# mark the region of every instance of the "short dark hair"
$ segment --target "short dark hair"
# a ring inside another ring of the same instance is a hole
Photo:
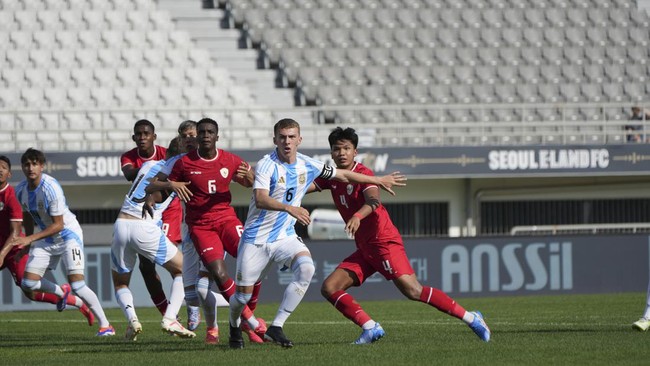
[[[196,122],[192,120],[185,120],[179,125],[178,129],[178,133],[180,136],[183,132],[184,131],[191,128],[196,129],[197,127],[197,122]]]
[[[214,120],[210,118],[202,118],[202,119],[198,121],[196,125],[196,126],[198,130],[198,125],[205,123],[208,123],[213,125],[214,126],[215,126],[217,132],[219,131],[219,127],[217,122]]]
[[[347,140],[351,141],[355,149],[357,148],[359,138],[354,129],[349,127],[344,129],[340,127],[336,127],[330,134],[328,137],[330,148],[338,141],[343,140]]]
[[[46,159],[44,153],[40,151],[33,148],[28,148],[25,152],[21,157],[21,164],[24,164],[30,161],[34,161],[40,164],[44,164],[46,163]]]
[[[300,126],[298,122],[292,119],[288,118],[286,118],[279,120],[274,126],[274,136],[276,135],[278,131],[282,129],[293,128],[298,128],[298,129],[300,133]]]
[[[11,163],[10,159],[6,156],[4,155],[0,155],[0,161],[3,161],[7,163],[9,171],[10,169],[11,171]]]
[[[139,119],[135,124],[133,129],[135,133],[136,128],[140,126],[148,126],[151,128],[152,132],[155,132],[155,127],[153,123],[146,119]]]

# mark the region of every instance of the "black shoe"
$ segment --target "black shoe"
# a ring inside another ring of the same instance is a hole
[[[243,349],[244,347],[244,342],[241,329],[238,327],[234,327],[230,325],[229,345],[231,349]]]
[[[291,340],[287,339],[283,332],[282,328],[277,326],[269,326],[264,336],[265,339],[281,345],[282,347],[289,348],[293,347],[293,344]]]

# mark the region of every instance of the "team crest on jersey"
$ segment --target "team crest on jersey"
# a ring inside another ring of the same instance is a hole
[[[229,172],[228,168],[225,168],[225,167],[220,170],[220,173],[223,178],[227,178],[229,173]]]
[[[299,184],[305,184],[306,180],[306,173],[302,173],[301,175],[300,173],[298,180]]]
[[[278,184],[285,184],[285,179],[283,175],[278,181]]]
[[[43,210],[44,209],[44,205],[43,201],[39,201],[37,205],[37,206],[39,210]]]
[[[3,211],[5,206],[4,203],[5,202],[0,202],[0,211]]]
[[[354,188],[352,184],[348,184],[346,188],[347,194],[350,195],[352,194]]]

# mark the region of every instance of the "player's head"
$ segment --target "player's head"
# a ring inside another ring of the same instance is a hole
[[[22,170],[27,180],[32,182],[39,180],[42,174],[46,160],[44,153],[38,150],[30,148],[25,151],[21,157],[21,164]]]
[[[154,148],[154,142],[157,136],[155,133],[155,128],[153,124],[149,121],[145,119],[141,119],[136,122],[134,126],[134,134],[132,135],[132,139],[136,144],[139,151],[143,152],[147,152],[151,153]]]
[[[302,137],[300,135],[300,125],[294,119],[282,119],[275,124],[274,129],[274,143],[277,148],[277,152],[282,161],[289,163],[293,163],[296,156],[298,147],[302,141]]]
[[[183,150],[183,146],[181,143],[181,138],[179,137],[174,137],[170,142],[166,152],[166,156],[165,159],[168,159],[184,152]]]
[[[202,151],[207,151],[211,149],[214,149],[219,138],[218,131],[218,125],[216,121],[212,119],[208,118],[203,118],[197,122],[197,139],[198,149]]]
[[[336,127],[330,134],[328,137],[330,148],[331,156],[338,168],[351,169],[354,164],[354,159],[357,155],[358,136],[353,128],[347,128],[343,129],[340,127]]]
[[[180,141],[181,146],[187,151],[191,151],[197,148],[196,138],[197,136],[197,122],[190,120],[186,120],[179,125],[178,130]]]
[[[11,162],[9,158],[4,155],[0,155],[0,187],[4,188],[8,182],[8,181],[11,177]]]

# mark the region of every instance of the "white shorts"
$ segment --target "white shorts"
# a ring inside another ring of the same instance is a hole
[[[158,265],[162,265],[172,259],[178,251],[176,247],[165,235],[161,228],[149,221],[118,218],[114,225],[114,233],[111,248],[111,269],[119,273],[127,273],[132,272],[136,262],[137,254],[140,254]]]
[[[60,259],[63,258],[63,262],[68,275],[77,274],[84,275],[85,261],[85,257],[83,251],[83,238],[77,234],[76,237],[69,239],[59,243],[48,243],[43,240],[39,240],[31,245],[28,261],[26,265],[25,272],[33,273],[42,277],[48,269],[54,271],[57,267]]]
[[[299,237],[293,236],[278,240],[272,243],[255,244],[247,243],[240,243],[238,254],[236,276],[235,281],[237,286],[253,286],[257,281],[261,280],[273,261],[280,267],[286,266],[290,268],[292,259],[300,252],[309,252],[309,250]]]

